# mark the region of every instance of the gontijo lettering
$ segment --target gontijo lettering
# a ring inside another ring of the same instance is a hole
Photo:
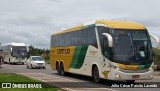
[[[57,50],[57,54],[70,54],[70,49],[69,48],[67,49],[59,49]]]

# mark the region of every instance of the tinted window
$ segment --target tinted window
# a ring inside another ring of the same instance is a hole
[[[64,44],[64,34],[60,34],[59,37],[58,43],[59,42],[58,46],[64,46],[65,42]]]
[[[62,34],[52,36],[51,39],[51,45],[54,46],[80,46],[87,45],[91,45],[95,47],[97,47],[97,42],[96,38],[95,29],[94,27],[90,28],[89,28],[75,31]]]
[[[93,28],[88,28],[87,31],[88,32],[87,39],[87,45],[91,45],[97,48],[98,48],[97,43],[95,31],[95,27],[91,27]]]
[[[59,43],[57,42],[59,41],[58,38],[59,40],[58,35],[55,35],[54,39],[55,37],[55,46],[58,46]]]
[[[101,34],[104,33],[109,33],[109,29],[105,27],[101,26],[100,26],[98,27],[97,28],[99,37],[101,48],[103,48],[103,45],[104,35]]]
[[[65,44],[66,46],[70,46],[71,40],[71,33],[69,32],[70,33],[66,33],[65,36]]]
[[[56,36],[52,35],[51,38],[51,46],[55,46],[55,38],[54,37]]]
[[[79,45],[79,41],[80,31],[75,31],[71,33],[71,45],[78,46]]]

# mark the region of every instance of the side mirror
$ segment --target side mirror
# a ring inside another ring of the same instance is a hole
[[[156,48],[160,48],[160,41],[158,37],[154,35],[150,34],[150,37],[155,39],[155,40],[157,44],[156,43]]]
[[[111,35],[107,33],[103,33],[101,34],[108,38],[109,47],[113,47],[113,39]]]
[[[29,52],[29,48],[27,46],[27,52]]]

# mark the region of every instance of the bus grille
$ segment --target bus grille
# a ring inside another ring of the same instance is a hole
[[[127,73],[144,73],[150,71],[149,69],[143,70],[128,70],[120,69],[120,71]]]

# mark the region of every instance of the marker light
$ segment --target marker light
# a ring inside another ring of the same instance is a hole
[[[118,78],[120,78],[122,77],[118,74],[116,74],[117,79]]]

